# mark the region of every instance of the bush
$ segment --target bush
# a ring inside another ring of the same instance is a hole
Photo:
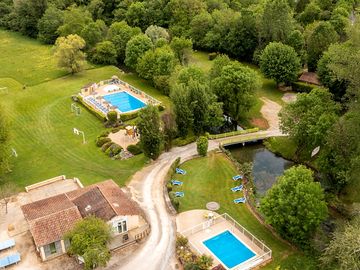
[[[170,200],[175,210],[178,212],[179,209],[180,203],[178,199],[178,198],[175,197],[175,192],[170,192],[169,194]]]
[[[168,193],[172,191],[173,186],[172,186],[171,182],[168,182],[166,186]]]
[[[191,143],[195,141],[196,141],[196,137],[194,136],[187,136],[189,137],[181,138],[177,138],[173,141],[173,145],[176,146],[183,146]]]
[[[111,142],[111,139],[107,137],[98,137],[96,141],[96,146],[100,147],[104,145],[106,143]]]
[[[160,106],[159,104],[158,109],[160,112],[165,110],[165,106],[161,105]]]
[[[142,152],[141,148],[137,145],[129,145],[127,148],[127,149],[131,154],[136,155],[141,154]]]
[[[307,93],[311,92],[314,88],[319,87],[317,86],[306,83],[300,82],[293,82],[291,86],[292,86],[292,90],[298,92],[303,92]]]
[[[105,151],[114,143],[110,141],[111,142],[108,142],[102,145],[101,149],[103,152],[107,152]]]
[[[208,54],[208,59],[211,61],[215,59],[218,55],[218,53],[214,52]]]
[[[186,247],[188,243],[188,239],[186,237],[182,236],[178,236],[176,240],[176,248],[182,247]]]
[[[120,120],[123,122],[133,119],[134,119],[138,116],[138,112],[133,112],[135,113],[121,114],[120,116]]]
[[[113,157],[119,154],[123,148],[119,145],[115,143],[114,143],[106,150],[106,154],[107,154],[111,157]]]
[[[108,130],[106,130],[102,132],[98,137],[98,138],[101,137],[107,137],[110,133],[110,131]]]
[[[208,141],[207,137],[203,136],[200,136],[197,141],[197,150],[198,154],[202,156],[206,156],[207,155],[208,145]]]
[[[121,126],[117,127],[116,127],[111,130],[111,133],[115,133],[119,132],[122,128]]]
[[[118,119],[118,113],[115,111],[110,111],[107,113],[107,117],[109,124],[111,124],[112,125],[116,123]]]

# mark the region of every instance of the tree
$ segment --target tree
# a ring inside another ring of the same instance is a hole
[[[146,30],[145,33],[152,41],[155,46],[157,42],[160,39],[164,39],[169,42],[170,38],[169,34],[165,28],[154,25],[150,25]]]
[[[10,171],[9,157],[10,153],[9,145],[10,135],[9,125],[6,116],[5,118],[5,113],[2,107],[0,107],[0,175]]]
[[[83,7],[70,6],[68,9],[64,11],[63,24],[58,28],[58,32],[60,36],[67,36],[71,34],[75,34],[81,37],[81,33],[85,26],[92,22],[93,22],[91,15],[88,10],[87,10]]]
[[[169,151],[170,150],[172,146],[172,142],[175,137],[177,133],[177,127],[174,114],[170,111],[166,111],[161,117],[162,123],[163,123],[163,127],[164,143],[165,151]]]
[[[63,11],[59,9],[54,6],[49,6],[46,10],[44,14],[38,22],[38,39],[45,43],[52,44],[54,43],[58,36],[57,29],[62,25],[63,21]]]
[[[296,143],[297,147],[296,156],[300,158],[299,154],[303,154],[303,158],[308,159],[310,158],[309,154],[316,146],[323,146],[325,142],[324,140],[328,131],[337,119],[337,114],[339,110],[339,106],[332,100],[332,96],[327,89],[320,88],[312,90],[310,93],[302,93],[297,95],[297,101],[285,105],[279,114],[280,118],[280,128],[284,134],[288,134],[291,139]]]
[[[300,60],[295,51],[293,47],[276,42],[272,42],[265,48],[260,58],[260,66],[261,70],[265,77],[270,78],[275,80],[277,84],[283,82],[288,85],[297,80],[298,74],[301,67]]]
[[[260,33],[262,39],[264,40],[265,44],[272,41],[285,42],[288,36],[294,28],[294,22],[292,12],[287,0],[266,0],[264,5],[264,9],[263,14],[261,18]]]
[[[298,30],[293,30],[289,35],[286,41],[286,44],[294,48],[294,49],[302,61],[300,62],[304,62],[306,61],[305,56],[306,52],[305,51],[305,39],[302,33]]]
[[[306,245],[308,240],[315,231],[319,225],[327,217],[327,207],[324,198],[324,193],[319,183],[314,181],[313,176],[313,172],[300,164],[285,171],[283,176],[279,177],[277,181],[267,193],[261,202],[261,211],[265,216],[265,221],[273,226],[280,235],[298,245]]]
[[[205,38],[208,31],[208,30],[212,28],[214,23],[212,16],[206,11],[204,11],[199,14],[195,16],[192,20],[190,24],[190,35],[193,41],[195,46],[205,48],[206,46]]]
[[[92,48],[104,38],[106,25],[105,25],[103,21],[99,20],[95,21],[97,22],[91,22],[89,23],[81,30],[80,35],[85,41],[86,42],[86,46],[87,50]]]
[[[82,38],[77,35],[70,35],[66,37],[60,37],[56,40],[55,47],[55,55],[58,59],[58,66],[64,68],[73,74],[82,71],[84,67],[85,63],[85,54],[81,51],[85,46],[85,42]]]
[[[305,26],[316,21],[320,19],[321,13],[322,11],[315,1],[312,1],[308,4],[307,4],[303,12],[298,16],[298,20]]]
[[[333,235],[332,239],[328,246],[325,250],[320,259],[323,267],[330,269],[353,270],[360,269],[360,245],[359,241],[360,229],[360,217],[355,217],[352,221],[348,223],[343,227],[337,228]]]
[[[188,67],[183,67],[176,70],[172,75],[172,85],[181,84],[187,86],[190,81],[198,82],[203,84],[206,80],[206,76],[203,70],[200,68],[196,66],[186,66]]]
[[[197,151],[200,156],[205,156],[207,155],[208,145],[208,138],[204,136],[200,136],[197,140]]]
[[[238,62],[232,62],[228,65],[227,65],[222,68],[220,76],[216,78],[212,81],[212,86],[214,93],[218,96],[218,100],[223,103],[224,110],[235,122],[240,120],[244,115],[251,107],[253,103],[254,99],[254,90],[258,87],[259,83],[259,79],[257,73],[251,69],[242,65]]]
[[[139,114],[139,118],[137,126],[141,135],[140,137],[140,141],[144,154],[148,157],[154,160],[157,159],[160,154],[160,148],[162,141],[162,135],[160,129],[160,119],[158,109],[152,105],[148,105],[148,106],[141,110]]]
[[[32,37],[36,37],[38,33],[38,27],[37,29],[39,19],[42,17],[47,7],[47,0],[19,0],[14,2],[15,13],[16,19],[20,32],[25,35]]]
[[[308,67],[309,71],[315,71],[316,69],[318,60],[322,57],[323,52],[327,50],[330,44],[335,43],[339,38],[333,26],[328,22],[321,21],[313,24],[316,24],[309,27],[314,30],[310,30],[306,42],[307,43]]]
[[[125,58],[125,54],[127,42],[133,37],[141,33],[141,32],[140,28],[133,28],[128,25],[125,21],[120,21],[122,22],[114,22],[110,27],[108,33],[108,39],[115,45],[118,62],[120,63],[124,62]]]
[[[231,62],[230,58],[226,55],[224,54],[220,54],[222,55],[218,55],[213,62],[213,64],[209,74],[210,80],[211,81],[212,81],[221,75],[221,74],[223,67],[224,67],[230,64]]]
[[[144,34],[140,34],[131,38],[128,42],[126,46],[125,56],[125,64],[130,67],[136,69],[137,64],[139,59],[145,52],[153,47],[153,45],[150,38]]]
[[[192,113],[189,107],[188,95],[186,90],[182,84],[176,84],[171,91],[170,97],[174,105],[174,112],[176,116],[176,123],[178,128],[178,132],[181,137],[185,137],[187,134],[191,125],[192,121]]]
[[[98,218],[93,216],[89,216],[75,224],[74,228],[65,235],[65,239],[68,239],[70,242],[70,246],[68,252],[73,255],[77,255],[82,256],[85,262],[84,265],[84,269],[91,269],[95,268],[99,266],[105,267],[110,258],[110,252],[107,246],[111,236],[111,229],[109,225],[102,220]]]
[[[15,194],[17,190],[17,186],[10,182],[6,182],[4,183],[0,183],[0,199],[5,206],[5,212],[7,215],[8,211],[8,203],[10,202],[11,198],[11,196]]]
[[[112,65],[117,63],[116,58],[116,50],[114,44],[110,41],[102,41],[104,42],[97,43],[95,49],[94,54],[93,52],[92,58],[95,63],[104,64],[108,64]]]
[[[174,52],[177,58],[182,65],[187,65],[189,61],[190,56],[192,52],[192,42],[190,39],[174,37],[171,42],[170,45],[170,46]]]
[[[148,27],[146,17],[147,16],[145,6],[146,5],[142,2],[133,2],[129,7],[126,12],[126,20],[129,25],[135,27],[139,27],[143,30],[144,30]]]

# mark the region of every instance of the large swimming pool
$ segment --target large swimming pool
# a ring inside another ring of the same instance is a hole
[[[120,111],[124,113],[127,112],[133,111],[145,107],[146,105],[145,103],[126,92],[124,91],[120,92],[103,96],[105,100],[114,106],[117,106]]]
[[[237,238],[228,230],[211,238],[202,242],[227,268],[232,268],[256,256],[256,254],[246,246]]]

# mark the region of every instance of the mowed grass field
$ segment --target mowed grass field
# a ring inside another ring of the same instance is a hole
[[[11,146],[16,150],[18,157],[12,157],[12,172],[6,175],[6,179],[14,182],[21,187],[59,175],[64,174],[69,177],[77,177],[85,184],[89,184],[106,179],[113,178],[119,185],[124,185],[135,172],[143,167],[148,160],[142,155],[123,161],[110,159],[95,146],[94,140],[101,132],[105,130],[102,123],[85,109],[81,107],[81,116],[75,116],[71,111],[71,95],[77,94],[82,86],[90,82],[95,82],[109,78],[113,75],[116,75],[165,103],[169,105],[169,99],[163,95],[145,81],[139,80],[135,74],[125,74],[114,66],[100,67],[88,66],[88,70],[72,76],[57,67],[50,47],[15,33],[0,30],[0,66],[0,88],[7,87],[7,91],[0,91],[0,104],[8,117],[11,133]],[[73,127],[85,132],[87,143],[82,145],[82,138],[73,134]],[[23,84],[28,85],[24,90]]]
[[[280,265],[280,269],[298,270],[303,269],[315,269],[313,261],[301,253],[278,239],[264,226],[258,221],[244,204],[235,205],[232,200],[243,196],[242,192],[233,193],[230,189],[240,183],[232,180],[232,176],[237,174],[236,169],[229,159],[223,154],[211,152],[208,157],[197,158],[183,163],[180,167],[188,172],[184,175],[175,174],[174,178],[183,182],[182,186],[174,188],[174,191],[185,191],[185,196],[179,199],[180,203],[180,212],[196,209],[205,209],[206,202],[213,201],[220,202],[220,208],[218,213],[228,213],[258,238],[264,241],[273,251],[273,261],[262,269],[274,270]]]

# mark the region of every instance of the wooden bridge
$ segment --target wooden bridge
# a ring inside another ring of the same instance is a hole
[[[228,137],[223,138],[215,139],[220,145],[224,146],[228,146],[232,145],[241,144],[245,145],[246,143],[253,142],[261,141],[267,138],[281,136],[287,136],[278,130],[268,130],[266,131],[260,131],[252,133],[245,134]]]

